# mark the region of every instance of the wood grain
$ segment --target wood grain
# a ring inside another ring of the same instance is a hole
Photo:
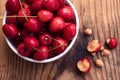
[[[1,42],[0,49],[0,80],[120,80],[120,45],[119,43],[117,47],[117,48],[111,51],[111,55],[107,57],[105,57],[101,56],[101,52],[98,53],[96,57],[91,57],[87,51],[86,52],[86,48],[88,41],[95,39],[98,39],[104,45],[106,39],[112,37],[116,37],[117,39],[120,44],[120,0],[71,0],[77,10],[79,17],[80,26],[80,30],[79,35],[76,42],[74,46],[69,52],[67,55],[60,59],[54,62],[49,63],[45,64],[37,64],[26,61],[22,59],[13,53],[8,46],[5,41],[3,36],[2,29],[0,29],[0,44]],[[83,57],[88,57],[91,59],[92,67],[91,71],[88,73],[84,74],[78,71],[76,67],[76,62]],[[3,16],[5,11],[5,4],[6,0],[0,0],[0,16]],[[104,62],[104,66],[101,68],[95,66],[94,61],[95,58],[99,58],[100,59]],[[86,28],[92,28],[93,32],[94,33],[90,36],[86,36],[83,34],[83,30]],[[0,19],[0,26],[2,26],[2,19]]]

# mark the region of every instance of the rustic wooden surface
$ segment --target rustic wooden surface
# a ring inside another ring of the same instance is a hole
[[[120,44],[117,45],[119,46],[115,49],[111,51],[113,53],[111,55],[107,57],[102,57],[99,52],[95,58],[99,58],[100,59],[104,62],[104,66],[101,68],[96,67],[93,62],[94,62],[94,59],[89,54],[86,50],[86,46],[89,40],[95,39],[99,39],[104,45],[104,43],[107,38],[115,36],[118,40],[120,43],[120,0],[71,0],[72,2],[75,6],[77,10],[79,15],[80,25],[80,30],[79,35],[77,39],[76,43],[69,53],[67,55],[60,59],[54,62],[46,64],[37,64],[26,61],[22,59],[13,53],[7,45],[4,39],[3,34],[1,28],[0,31],[0,80],[120,80]],[[76,65],[77,60],[85,56],[91,58],[92,68],[90,72],[85,74],[81,73],[77,70]],[[83,30],[89,27],[93,29],[93,35],[89,36],[91,37],[86,36],[83,34]],[[5,6],[5,0],[0,0],[0,16],[4,16],[3,15],[5,11],[4,4]],[[0,27],[2,24],[2,19],[0,19]]]

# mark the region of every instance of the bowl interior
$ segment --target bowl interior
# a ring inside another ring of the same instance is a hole
[[[65,51],[58,55],[52,58],[43,60],[41,61],[36,60],[26,57],[23,56],[19,54],[15,46],[11,43],[9,39],[5,36],[5,39],[10,48],[15,52],[13,53],[15,53],[22,58],[28,61],[36,63],[46,63],[54,61],[60,58],[66,54],[68,53],[68,52],[74,44],[76,39],[78,35],[79,27],[79,21],[77,12],[75,8],[71,2],[70,0],[66,0],[67,2],[67,4],[71,6],[73,10],[75,15],[76,27],[76,33],[73,39],[70,43],[69,45],[65,50]],[[6,14],[5,12],[5,16],[3,20],[3,26],[5,24],[5,20]]]

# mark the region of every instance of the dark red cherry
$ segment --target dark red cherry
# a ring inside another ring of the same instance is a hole
[[[24,23],[24,28],[28,31],[34,33],[36,33],[40,31],[42,27],[40,24],[40,23],[37,18],[30,18],[29,20]]]
[[[54,53],[59,54],[63,52],[67,47],[68,46],[68,42],[64,39],[60,37],[57,36],[53,41],[52,44],[52,48],[54,49]]]
[[[35,60],[42,60],[47,59],[48,55],[49,48],[46,46],[41,46],[37,49],[39,50],[35,52],[33,57],[34,57]]]
[[[6,23],[8,24],[12,24],[17,25],[18,24],[17,20],[16,15],[9,15],[11,14],[7,15],[8,16],[14,16],[12,17],[6,18]]]
[[[54,11],[58,10],[59,6],[58,0],[43,0],[43,4],[45,8],[51,11]]]
[[[38,13],[38,17],[40,21],[45,22],[51,21],[53,17],[53,13],[48,10],[40,10]]]
[[[66,1],[67,0],[58,0],[60,7],[65,5]]]
[[[6,5],[6,10],[11,12],[15,12],[15,13],[19,11],[21,7],[20,8],[19,0],[7,0]]]
[[[63,18],[59,17],[54,17],[52,21],[50,23],[49,27],[49,31],[53,33],[57,33],[63,31],[63,30],[65,27],[65,20],[64,22]]]
[[[26,16],[31,16],[31,13],[30,10],[26,8],[24,8],[24,12],[23,12],[23,10],[21,9],[19,11],[17,16],[21,16],[16,19],[21,23],[22,23],[26,21],[26,19],[24,13],[26,14]],[[21,17],[22,16],[22,17]]]
[[[39,36],[39,40],[42,45],[50,45],[52,41],[52,35],[48,33],[44,33]]]
[[[27,3],[23,2],[22,1],[22,5],[23,9],[30,9],[30,7]]]
[[[57,14],[63,18],[64,20],[68,21],[74,18],[74,14],[73,9],[69,6],[64,6],[62,7],[58,10]]]
[[[18,36],[18,32],[19,34],[17,27],[15,25],[11,24],[5,24],[4,26],[3,24],[2,30],[6,36],[8,38],[12,39]]]
[[[34,34],[29,32],[24,29],[20,30],[20,36],[23,41],[25,38],[25,37],[34,35]]]
[[[39,43],[37,39],[33,36],[27,36],[27,38],[26,36],[24,40],[25,48],[26,50],[30,51],[34,51],[35,49],[33,48],[38,48],[39,47]]]
[[[65,29],[63,30],[63,34],[62,34],[65,39],[68,40],[72,40],[74,37],[76,33],[76,25],[71,23],[71,24],[66,25]]]
[[[43,0],[35,0],[31,3],[30,7],[31,5],[32,13],[36,14],[41,8],[42,10],[43,4]]]
[[[24,1],[30,4],[35,0],[26,0]]]
[[[26,57],[30,56],[30,51],[26,50],[25,48],[25,44],[23,42],[21,43],[17,46],[17,50],[22,56],[26,56]]]

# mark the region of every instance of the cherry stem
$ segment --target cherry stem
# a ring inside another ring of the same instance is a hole
[[[67,45],[64,44],[62,45],[60,45],[49,50],[48,52],[50,52],[60,47],[65,46]]]
[[[62,44],[57,40],[55,38],[51,38],[56,41],[62,45],[64,44]]]
[[[50,52],[60,47],[65,46],[67,45],[65,44],[61,44],[59,41],[54,38],[51,38],[54,40],[58,42],[59,43],[60,43],[60,45],[49,50],[47,51]],[[41,51],[35,47],[34,48],[35,50],[41,52],[43,51]]]
[[[19,17],[23,17],[24,19],[25,16],[0,16],[0,18],[5,18],[3,17],[8,18]],[[37,16],[27,16],[26,17],[30,17],[37,18]]]
[[[44,0],[46,2],[49,0]]]
[[[48,41],[49,40],[48,37],[44,37],[46,38],[43,40]]]
[[[58,42],[59,43],[61,44],[59,46],[55,47],[48,51],[49,52],[54,50],[60,47],[65,46],[67,45],[65,44],[60,43],[60,42],[54,38],[51,38],[54,40]]]
[[[27,18],[22,5],[21,1],[19,0],[20,5],[24,15],[26,20],[28,21],[28,18]]]
[[[62,44],[64,45],[60,45],[49,50],[47,51],[49,52],[50,52],[60,47],[65,46],[67,45]],[[41,52],[46,52],[46,51],[42,51],[35,47],[34,46],[34,50]]]
[[[38,48],[34,47],[34,50],[41,52],[43,52],[38,49]]]
[[[59,43],[60,43],[60,45],[49,50],[47,51],[50,52],[58,48],[64,46],[68,46],[65,44],[61,44],[59,41],[54,38],[51,38],[54,40],[58,42]],[[44,51],[40,51],[38,48],[34,47],[34,50],[41,52],[46,52]]]

